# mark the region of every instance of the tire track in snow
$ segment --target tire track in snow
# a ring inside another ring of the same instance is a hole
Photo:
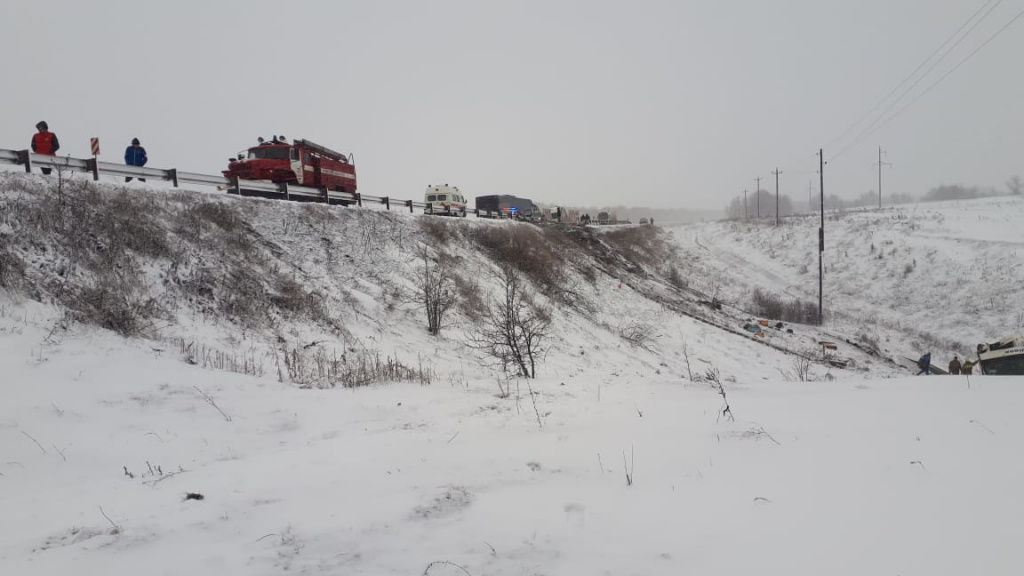
[[[706,244],[707,239],[702,243],[699,233],[694,232],[694,241],[695,245],[708,253],[712,260],[726,264],[729,268],[733,268],[744,271],[745,281],[753,280],[755,285],[759,283],[780,291],[789,296],[798,299],[807,297],[807,295],[794,293],[790,290],[792,283],[771,271],[753,264],[738,254],[728,249],[715,245]],[[756,280],[755,276],[760,276],[761,283]]]

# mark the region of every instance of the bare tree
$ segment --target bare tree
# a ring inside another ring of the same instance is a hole
[[[791,369],[780,369],[780,373],[787,379],[793,381],[808,382],[812,380],[811,368],[812,364],[811,355],[795,354],[792,359]]]
[[[519,271],[511,265],[505,264],[496,274],[501,287],[502,297],[494,301],[485,314],[483,325],[474,341],[475,346],[497,360],[506,373],[512,366],[520,376],[535,378],[537,362],[545,350],[543,342],[548,335],[551,322],[550,310],[534,302]]]
[[[1011,195],[1020,195],[1024,190],[1024,181],[1022,181],[1021,177],[1017,175],[1013,175],[1007,182],[1007,187]]]
[[[423,303],[427,317],[429,334],[438,335],[444,326],[444,319],[446,315],[456,304],[456,293],[454,280],[448,258],[443,253],[438,256],[437,261],[432,260],[428,247],[424,245],[419,248],[418,258],[422,260],[417,289],[417,299]]]

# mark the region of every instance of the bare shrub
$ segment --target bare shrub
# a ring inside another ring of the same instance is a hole
[[[423,263],[418,272],[416,289],[418,301],[423,304],[428,322],[428,332],[433,335],[438,335],[443,327],[445,317],[456,304],[456,294],[451,266],[451,258],[443,252],[439,254],[435,262],[431,257],[429,248],[424,245],[419,248],[418,258]]]
[[[791,365],[789,369],[780,369],[780,373],[788,380],[793,381],[807,382],[812,380],[811,371],[811,367],[813,363],[810,355],[796,355],[792,357]]]
[[[447,218],[435,217],[425,217],[417,219],[420,228],[432,242],[436,247],[443,248],[452,243],[457,237],[456,222]]]
[[[727,394],[721,379],[720,372],[716,367],[711,366],[706,369],[704,376],[704,380],[710,384],[718,393],[722,397],[723,405],[716,420],[723,418],[727,418],[731,421],[735,421],[734,415],[731,411],[731,407],[727,398]]]
[[[877,334],[873,335],[869,334],[865,332],[862,332],[857,335],[857,340],[872,350],[876,351],[880,351],[880,343]]]
[[[537,362],[544,353],[543,341],[547,337],[550,324],[552,320],[550,310],[535,303],[528,292],[520,272],[509,263],[496,273],[501,289],[502,297],[491,304],[485,316],[484,325],[474,339],[473,346],[496,360],[505,373],[513,367],[519,376],[535,378]]]
[[[484,317],[487,307],[479,282],[472,276],[467,277],[454,270],[452,276],[457,294],[457,298],[460,304],[459,311],[467,318],[476,323]]]
[[[270,299],[263,283],[263,277],[258,269],[235,266],[217,281],[213,281],[213,287],[217,309],[231,320],[248,327],[255,327],[264,325],[270,306]],[[201,290],[204,285],[201,278],[190,286]]]
[[[684,289],[688,288],[688,283],[686,279],[684,279],[678,267],[673,265],[668,267],[668,271],[666,278],[671,285],[679,289]]]
[[[76,320],[94,324],[113,331],[123,336],[154,336],[157,320],[167,314],[158,300],[146,296],[144,291],[121,281],[121,277],[116,274],[107,274],[81,287],[68,289],[63,293],[68,296],[63,299],[66,306],[77,313]]]
[[[368,210],[357,210],[346,212],[347,219],[345,225],[350,226],[355,230],[358,238],[356,245],[358,254],[364,257],[372,257],[376,254],[382,253],[392,246],[400,252],[404,252],[407,238],[407,228],[401,217],[391,212],[383,212]]]
[[[817,322],[818,314],[818,306],[812,302],[801,301],[797,299],[786,301],[774,294],[755,288],[751,299],[752,313],[761,317],[797,323],[813,324]]]
[[[654,325],[636,320],[630,320],[623,326],[619,328],[618,335],[634,346],[643,349],[649,352],[654,352],[657,341],[661,336]]]
[[[0,247],[0,287],[12,289],[19,288],[25,276],[26,267],[24,262],[19,255],[10,250],[8,246],[4,245]]]
[[[278,275],[274,280],[274,289],[269,295],[270,304],[278,309],[289,312],[296,316],[308,318],[315,321],[323,318],[327,315],[324,305],[324,295],[309,290],[295,279]]]

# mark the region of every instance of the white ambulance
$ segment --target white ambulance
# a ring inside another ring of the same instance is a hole
[[[467,205],[466,200],[458,188],[447,184],[440,185],[432,185],[428,187],[425,193],[425,203],[427,204],[424,213],[427,214],[447,215],[461,217],[466,217],[467,211]]]

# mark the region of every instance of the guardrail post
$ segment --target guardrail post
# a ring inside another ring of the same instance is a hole
[[[413,213],[413,202],[412,200],[408,200],[407,199],[406,204],[409,208],[410,213]]]
[[[94,181],[98,181],[99,177],[98,166],[96,158],[85,159],[86,165],[86,169],[92,172],[93,177]]]
[[[179,185],[177,171],[177,169],[167,169],[166,179],[172,181],[174,187],[178,187]]]
[[[279,192],[283,194],[286,199],[290,199],[289,194],[287,181],[278,183]]]
[[[26,173],[31,173],[32,169],[30,154],[30,150],[20,150],[22,151],[17,151],[18,163],[24,165]]]
[[[383,197],[382,199],[382,203],[385,204],[387,210],[390,210],[390,197]]]
[[[229,185],[228,192],[229,194],[233,193],[237,195],[241,196],[241,190],[239,181],[239,177],[232,177]]]
[[[361,193],[356,192],[355,195],[357,206],[362,207],[362,198]]]

